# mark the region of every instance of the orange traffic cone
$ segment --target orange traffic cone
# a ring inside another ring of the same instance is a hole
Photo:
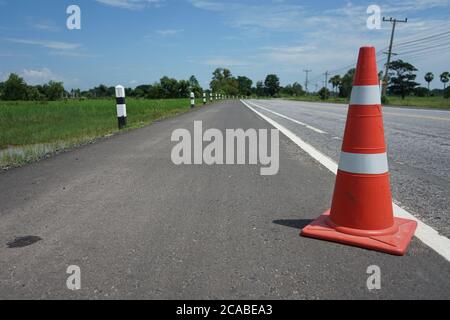
[[[396,255],[404,255],[417,227],[416,221],[394,218],[387,159],[387,151],[385,143],[379,83],[377,70],[375,48],[371,47],[362,47],[360,51],[348,115],[341,155],[332,205],[332,209],[302,230],[301,235],[309,237],[351,245],[384,252]]]

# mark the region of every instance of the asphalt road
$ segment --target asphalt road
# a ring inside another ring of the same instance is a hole
[[[397,203],[420,219],[447,237],[450,237],[450,111],[384,107],[384,117],[393,195]],[[325,132],[321,133],[300,125],[260,108],[258,110],[281,124],[334,160],[338,163],[347,114],[348,106],[339,104],[300,102],[277,100],[255,100],[257,105],[296,120],[300,121]]]
[[[260,176],[259,166],[239,165],[207,166],[175,166],[169,157],[174,144],[169,140],[173,131],[180,128],[193,129],[194,120],[202,120],[204,128],[230,129],[237,128],[272,128],[267,123],[238,101],[220,103],[175,117],[138,130],[114,136],[103,141],[62,154],[46,160],[0,174],[0,298],[124,299],[282,299],[327,299],[450,298],[450,269],[447,261],[414,237],[407,256],[398,257],[347,246],[299,237],[299,230],[329,207],[335,176],[315,161],[284,136],[280,135],[280,172],[274,176]],[[77,264],[81,269],[81,291],[71,291],[66,288],[66,267]],[[367,290],[367,268],[372,265],[381,267],[381,290]],[[43,239],[23,248],[9,248],[6,244],[19,236],[35,236]],[[338,130],[342,123],[329,117],[327,131]]]

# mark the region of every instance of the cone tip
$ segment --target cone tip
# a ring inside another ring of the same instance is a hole
[[[364,46],[360,48],[358,61],[354,85],[357,86],[378,85],[379,83],[377,67],[376,58],[375,47],[371,46]]]

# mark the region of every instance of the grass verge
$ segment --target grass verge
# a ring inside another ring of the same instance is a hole
[[[43,102],[14,102],[0,101],[0,168],[5,169],[22,165],[29,162],[36,161],[52,154],[66,150],[73,147],[89,143],[98,138],[113,134],[118,131],[117,123],[115,100],[69,100],[67,101]],[[127,130],[141,127],[149,124],[156,120],[160,120],[190,110],[190,99],[145,100],[127,99],[128,126]],[[198,105],[202,104],[200,100],[196,100]]]

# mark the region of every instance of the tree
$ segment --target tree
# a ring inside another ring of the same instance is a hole
[[[203,90],[200,85],[197,79],[194,75],[192,75],[189,80],[190,89],[193,93],[194,91],[195,97],[197,97],[198,98],[203,96]]]
[[[152,90],[152,85],[140,85],[136,87],[133,93],[133,96],[138,98],[142,98],[149,97],[150,94]]]
[[[291,85],[292,84],[290,84],[282,88],[280,92],[285,95],[292,96],[301,96],[305,94],[305,90],[304,92],[302,85],[297,82],[296,82]]]
[[[450,96],[450,87],[447,87],[445,91],[444,89],[444,98],[448,99]]]
[[[150,90],[147,96],[147,98],[152,99],[161,99],[165,98],[166,93],[164,89],[162,88],[161,84],[157,82],[150,86]]]
[[[425,80],[428,84],[428,90],[430,93],[430,84],[434,79],[434,74],[431,72],[429,72],[425,74],[424,78]]]
[[[294,96],[301,96],[305,95],[305,92],[302,86],[302,85],[297,82],[294,82],[292,86],[292,92]]]
[[[253,81],[247,77],[243,76],[238,76],[237,81],[238,83],[239,95],[248,96],[250,96],[252,93],[252,89]]]
[[[27,95],[28,87],[24,80],[16,74],[12,73],[9,77],[4,83],[3,90],[3,99],[6,100],[14,101],[21,100],[25,100],[27,99]]]
[[[35,101],[40,100],[42,100],[44,97],[39,90],[37,86],[27,86],[27,90],[26,99],[29,100]]]
[[[0,82],[0,99],[4,98],[3,97],[4,91],[4,82]]]
[[[256,85],[256,89],[255,92],[258,97],[265,96],[266,92],[265,93],[264,83],[262,81],[258,81]]]
[[[393,61],[389,64],[389,68],[392,72],[390,73],[391,77],[390,81],[390,85],[388,88],[390,92],[396,95],[401,95],[402,99],[403,99],[412,92],[419,84],[413,80],[417,79],[416,78],[416,74],[414,72],[418,70],[409,63],[399,59],[400,60]]]
[[[189,83],[192,88],[196,87],[200,87],[200,85],[197,79],[194,75],[192,75],[189,80]]]
[[[450,78],[450,73],[448,72],[443,72],[440,76],[440,80],[444,85],[444,92],[446,88],[446,85],[448,82]]]
[[[190,82],[185,80],[181,80],[178,82],[177,93],[177,97],[180,98],[184,98],[189,97],[190,93]]]
[[[354,77],[355,77],[356,69],[352,69],[348,70],[348,71],[342,78],[339,85],[339,96],[343,98],[348,98],[350,97],[353,85]]]
[[[273,97],[277,95],[279,93],[280,89],[280,81],[277,75],[273,74],[269,74],[271,75],[267,75],[264,84],[267,94]]]
[[[323,87],[319,90],[318,94],[321,100],[325,100],[329,99],[330,95],[330,91],[325,87]]]
[[[329,82],[332,86],[333,88],[333,92],[336,92],[336,90],[339,86],[341,84],[341,80],[342,80],[340,75],[336,75],[331,78],[330,78]]]
[[[62,82],[60,82],[50,81],[49,83],[44,85],[43,89],[45,96],[47,99],[52,101],[56,100],[61,99],[63,94],[64,94],[65,90]],[[106,86],[101,88],[105,90],[105,96],[104,94],[105,97],[108,91],[108,88]]]
[[[197,86],[192,88],[191,87],[192,93],[193,91],[196,98],[201,98],[203,95],[203,90],[200,86]]]
[[[429,95],[430,90],[428,88],[422,87],[418,87],[414,89],[414,95],[418,97],[424,97],[428,95]]]
[[[178,93],[177,88],[178,90],[178,82],[176,79],[167,77],[168,76],[164,76],[164,77],[160,79],[160,85],[164,93],[163,99],[164,98],[173,98],[177,97]]]
[[[223,78],[226,79],[230,79],[232,76],[232,74],[230,70],[225,68],[224,70],[223,68]]]
[[[217,68],[213,73],[213,78],[210,84],[210,87],[213,92],[219,93],[227,95],[239,95],[239,83],[237,79],[232,76],[231,71],[227,69]]]

